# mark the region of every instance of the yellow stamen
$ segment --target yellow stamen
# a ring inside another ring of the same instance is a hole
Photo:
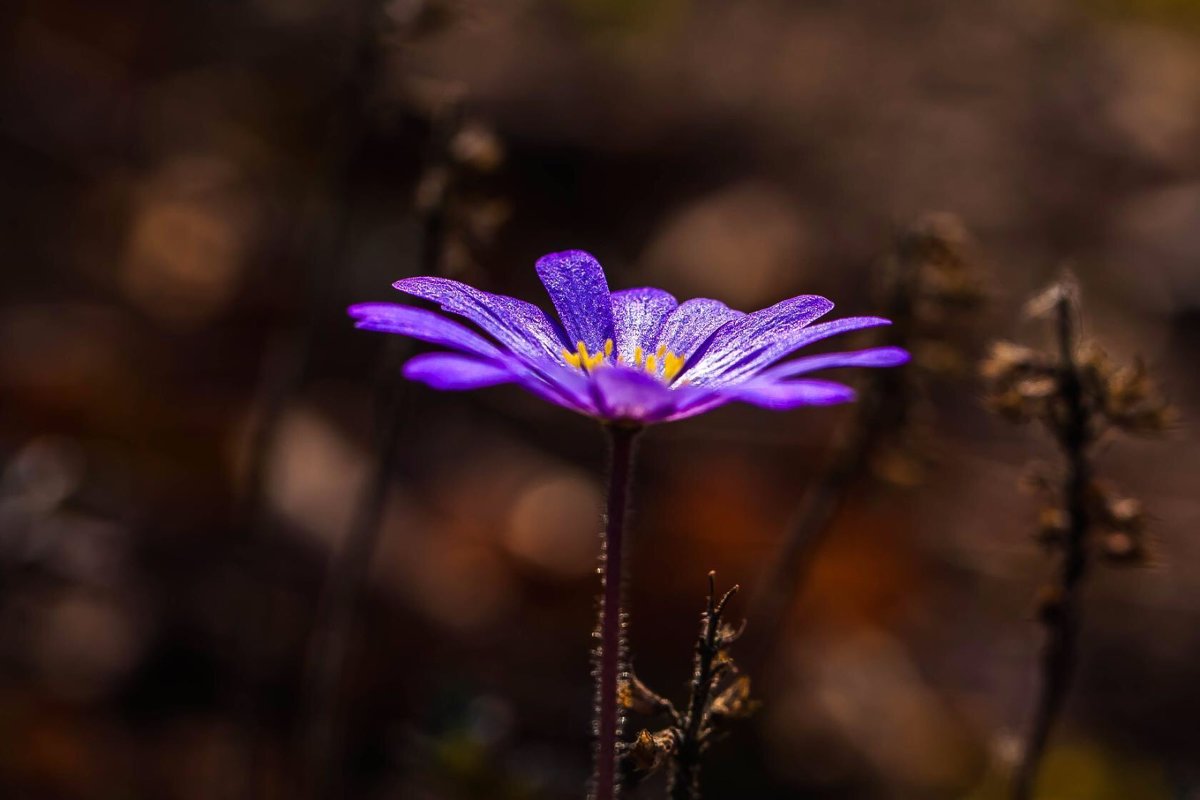
[[[665,357],[662,376],[665,381],[671,381],[681,370],[686,360],[674,353],[668,352]]]
[[[635,346],[632,358],[633,363],[647,373],[656,376],[669,383],[681,372],[687,359],[668,350],[665,344],[660,344],[652,354],[647,355],[642,346]],[[627,363],[621,353],[615,353],[615,345],[613,339],[607,339],[601,349],[594,353],[590,353],[584,341],[578,341],[574,352],[562,349],[562,358],[570,366],[590,372],[612,360],[619,364]]]
[[[580,366],[587,371],[590,371],[592,364],[592,358],[587,349],[586,344],[582,341],[578,341],[576,347],[577,356]]]

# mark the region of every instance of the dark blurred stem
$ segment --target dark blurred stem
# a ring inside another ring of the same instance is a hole
[[[309,719],[305,750],[309,797],[314,800],[344,796],[339,782],[343,723],[339,712],[341,692],[358,603],[379,536],[380,525],[400,445],[402,424],[401,399],[403,392],[399,369],[408,348],[405,342],[389,336],[382,356],[376,401],[377,431],[375,468],[361,496],[345,544],[331,564],[313,637],[307,681]],[[418,274],[437,274],[444,244],[445,206],[443,201],[424,214],[418,253]],[[440,159],[442,131],[434,129],[429,162]]]
[[[1059,428],[1059,444],[1068,465],[1063,488],[1063,500],[1068,526],[1063,560],[1054,594],[1042,614],[1047,636],[1041,660],[1041,686],[1032,727],[1015,774],[1012,795],[1015,800],[1028,800],[1033,797],[1034,787],[1049,735],[1063,707],[1075,667],[1079,625],[1078,588],[1087,566],[1085,539],[1088,528],[1087,492],[1090,479],[1087,452],[1089,440],[1089,415],[1075,358],[1075,337],[1072,303],[1065,291],[1056,308],[1057,335],[1060,352],[1060,395],[1064,406]]]
[[[701,800],[699,778],[706,716],[714,681],[714,664],[720,649],[719,637],[721,616],[730,597],[740,589],[735,585],[718,600],[715,593],[715,573],[710,571],[707,604],[700,636],[696,645],[695,667],[691,684],[687,714],[681,727],[683,734],[679,744],[670,783],[670,800]]]
[[[301,389],[316,344],[343,271],[338,264],[349,232],[353,174],[367,127],[367,94],[373,86],[377,59],[372,15],[367,0],[344,4],[347,32],[335,91],[328,95],[325,169],[317,175],[292,222],[290,256],[307,267],[306,316],[294,329],[279,334],[265,355],[258,408],[250,430],[245,486],[237,517],[246,544],[251,545],[273,533],[266,495],[270,470],[286,412]],[[279,612],[268,596],[236,622],[250,632],[244,656],[246,673],[235,700],[245,718],[248,740],[240,749],[246,758],[245,770],[231,796],[249,800],[263,795],[263,784],[270,776],[266,754],[271,746],[261,688],[276,676],[270,675],[272,649],[278,647],[275,621]]]
[[[882,420],[876,407],[880,400],[880,393],[873,389],[863,394],[862,403],[848,429],[837,444],[829,466],[806,495],[786,533],[782,545],[758,596],[754,613],[757,645],[750,653],[747,662],[752,665],[760,665],[766,660],[777,641],[788,610],[830,524],[841,506],[850,487],[859,476],[874,446]]]
[[[356,611],[379,535],[381,518],[386,508],[391,479],[397,460],[402,427],[401,399],[402,391],[398,377],[404,344],[397,340],[388,340],[383,358],[377,401],[377,448],[374,468],[361,495],[344,545],[334,558],[323,594],[309,662],[308,685],[308,729],[306,761],[308,796],[314,800],[344,796],[339,782],[343,724],[339,701]]]
[[[880,439],[885,433],[902,425],[908,413],[909,393],[906,376],[895,370],[887,370],[871,376],[849,421],[835,445],[828,466],[804,498],[785,534],[780,549],[758,593],[751,614],[757,645],[750,650],[746,662],[752,672],[766,662],[780,638],[780,633],[788,611],[834,518],[852,487],[865,470]],[[919,264],[916,255],[907,251],[902,242],[898,254],[901,265],[901,275],[889,295],[886,312],[893,321],[887,344],[908,347],[913,325],[913,308]]]
[[[634,450],[638,429],[618,426],[607,426],[610,442],[610,473],[604,535],[601,552],[601,569],[603,581],[598,628],[598,643],[594,653],[596,684],[594,707],[594,728],[596,736],[592,783],[592,800],[613,800],[617,795],[617,746],[624,718],[618,700],[619,681],[627,674],[626,644],[625,640],[626,624],[623,607],[624,537]]]

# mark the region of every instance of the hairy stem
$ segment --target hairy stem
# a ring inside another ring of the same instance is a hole
[[[1015,774],[1012,796],[1016,800],[1028,800],[1033,797],[1034,786],[1050,733],[1063,707],[1075,667],[1079,624],[1078,587],[1087,567],[1085,539],[1088,528],[1087,490],[1090,479],[1087,452],[1090,416],[1075,360],[1075,336],[1070,298],[1065,292],[1056,308],[1057,335],[1060,352],[1060,390],[1064,417],[1059,421],[1058,440],[1068,466],[1063,487],[1063,503],[1067,518],[1065,550],[1052,604],[1043,616],[1047,637],[1041,660],[1041,687],[1032,727]]]
[[[617,795],[617,748],[624,717],[618,702],[618,685],[627,672],[623,594],[623,547],[629,488],[637,429],[610,425],[607,429],[610,439],[610,474],[606,513],[606,521],[601,552],[601,569],[603,584],[599,614],[594,672],[596,683],[594,707],[594,730],[596,735],[591,796],[594,800],[613,800]]]

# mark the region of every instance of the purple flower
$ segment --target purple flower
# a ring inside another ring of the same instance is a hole
[[[639,425],[684,419],[736,400],[776,410],[853,401],[855,391],[840,383],[799,377],[820,369],[851,366],[884,367],[907,362],[908,352],[894,346],[808,356],[778,363],[806,345],[843,332],[890,323],[879,317],[853,317],[813,324],[834,307],[828,299],[804,294],[750,314],[730,309],[718,300],[699,298],[679,304],[673,296],[657,288],[639,288],[610,292],[602,266],[588,252],[567,251],[544,256],[535,267],[558,313],[558,322],[530,303],[438,277],[410,277],[394,283],[395,289],[431,302],[475,325],[474,329],[433,311],[386,303],[358,304],[348,310],[359,328],[400,334],[452,349],[415,356],[404,367],[405,376],[441,390],[466,390],[513,382],[547,401],[605,421]]]

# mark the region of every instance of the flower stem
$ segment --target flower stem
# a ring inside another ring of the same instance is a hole
[[[626,623],[623,605],[623,585],[624,533],[635,441],[639,430],[635,428],[607,426],[610,439],[610,473],[605,525],[601,553],[601,570],[603,583],[594,656],[594,673],[596,680],[596,691],[594,703],[594,730],[596,735],[591,796],[594,800],[614,800],[617,796],[617,747],[624,716],[618,702],[618,684],[627,671],[625,633]]]
[[[1012,795],[1015,800],[1030,800],[1050,732],[1063,707],[1075,666],[1079,624],[1078,587],[1087,567],[1085,540],[1089,525],[1087,501],[1090,472],[1088,454],[1090,414],[1075,360],[1075,336],[1069,295],[1064,293],[1057,304],[1057,334],[1060,353],[1060,394],[1064,411],[1058,429],[1059,445],[1067,462],[1067,471],[1063,487],[1063,504],[1067,519],[1066,549],[1050,606],[1042,611],[1047,634],[1041,662],[1041,687],[1033,724],[1015,774]]]

